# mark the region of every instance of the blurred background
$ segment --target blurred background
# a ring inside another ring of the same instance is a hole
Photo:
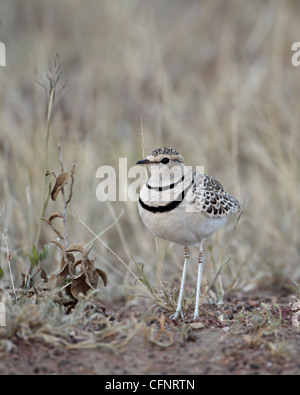
[[[128,168],[156,147],[169,146],[178,149],[189,166],[204,166],[206,172],[221,182],[226,190],[242,202],[250,199],[228,247],[233,221],[205,244],[206,259],[205,276],[207,281],[212,279],[225,251],[232,259],[223,271],[220,286],[224,291],[283,288],[300,278],[299,252],[300,164],[300,69],[291,64],[293,42],[300,41],[299,13],[300,3],[295,0],[248,1],[236,0],[68,0],[0,0],[0,41],[6,44],[6,67],[0,67],[0,211],[5,208],[0,220],[0,231],[7,229],[16,285],[20,283],[30,264],[25,251],[31,251],[37,235],[44,184],[44,166],[47,113],[47,99],[45,91],[34,81],[44,79],[46,65],[58,53],[64,69],[61,78],[70,83],[64,98],[55,104],[48,148],[48,166],[58,174],[60,167],[57,145],[62,135],[65,167],[69,169],[74,161],[78,164],[75,175],[74,194],[69,208],[75,215],[69,217],[70,241],[85,244],[95,237],[83,223],[102,238],[112,250],[135,271],[134,260],[145,263],[145,273],[154,284],[166,279],[170,288],[181,276],[183,252],[181,247],[163,242],[157,243],[138,217],[137,203],[131,202],[99,202],[96,197],[96,170],[103,165],[115,166],[118,175],[119,157],[128,158]],[[123,288],[130,291],[136,287],[135,279],[119,260],[97,240],[93,252],[97,266],[108,272],[109,284],[103,291],[103,299],[114,300],[123,295]],[[59,252],[53,245],[44,264],[48,274],[59,268]],[[5,273],[0,286],[10,285],[4,238],[1,237],[0,265]],[[53,231],[43,223],[39,249],[55,237]],[[190,269],[187,283],[194,288],[197,268],[195,251],[194,262]],[[47,215],[61,209],[59,198],[56,203],[48,202]],[[120,186],[128,180],[120,179]]]

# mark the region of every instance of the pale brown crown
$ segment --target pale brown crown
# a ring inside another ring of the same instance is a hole
[[[154,150],[146,157],[152,162],[159,162],[164,158],[169,158],[170,160],[182,162],[183,164],[184,159],[182,155],[176,150],[172,148],[168,147],[162,147]]]

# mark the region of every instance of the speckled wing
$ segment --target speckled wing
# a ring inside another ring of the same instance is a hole
[[[200,211],[205,213],[211,217],[223,217],[235,212],[240,208],[240,203],[226,192],[220,182],[216,180],[208,175],[194,172],[194,195],[195,199],[196,211]]]

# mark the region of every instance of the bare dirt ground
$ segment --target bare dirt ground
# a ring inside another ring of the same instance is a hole
[[[223,306],[206,305],[202,307],[200,320],[194,324],[188,316],[184,322],[174,322],[161,312],[145,323],[144,330],[137,332],[120,352],[104,347],[88,349],[71,349],[61,346],[50,345],[39,339],[33,341],[15,340],[13,349],[0,360],[0,375],[24,374],[29,375],[60,374],[137,375],[143,374],[168,375],[176,374],[183,375],[217,375],[221,374],[230,375],[268,374],[273,375],[294,375],[300,373],[300,333],[292,324],[292,310],[289,296],[282,295],[276,302],[274,296],[254,297],[243,297],[233,296],[227,299]],[[109,314],[112,321],[122,321],[133,315],[137,317],[142,315],[143,306],[133,306],[119,316],[120,306],[114,306]]]

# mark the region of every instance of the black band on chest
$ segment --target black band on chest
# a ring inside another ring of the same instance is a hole
[[[172,189],[181,182],[185,181],[184,180],[184,175],[183,175],[181,180],[180,180],[175,183],[173,183],[167,186],[161,187],[156,187],[152,186],[147,183],[147,187],[148,189],[152,189],[160,191],[169,190],[167,189]]]

